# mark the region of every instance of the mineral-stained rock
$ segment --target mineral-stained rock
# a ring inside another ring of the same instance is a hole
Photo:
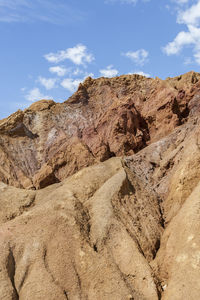
[[[23,112],[19,111],[0,122],[0,180],[7,184],[22,188],[42,188],[50,184],[61,181],[68,176],[73,174],[82,168],[107,159],[114,156],[131,155],[139,151],[151,143],[171,133],[174,129],[187,121],[189,112],[199,110],[198,99],[200,92],[200,74],[192,72],[172,79],[163,80],[146,78],[138,75],[126,75],[110,79],[104,78],[95,79],[87,78],[84,83],[80,85],[78,91],[68,100],[60,105],[51,100],[43,100],[35,103]]]
[[[200,91],[200,75],[191,71],[190,73],[163,81],[159,79],[149,79],[136,75],[123,76],[110,79],[102,78],[95,80],[88,78],[71,98],[62,104],[44,100],[35,103],[24,112],[18,111],[7,119],[0,121],[0,222],[0,300],[48,299],[93,300],[123,300],[127,299],[142,300],[196,300],[200,298],[200,241],[199,237],[200,225]]]

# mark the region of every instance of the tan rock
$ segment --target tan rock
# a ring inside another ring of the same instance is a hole
[[[128,178],[119,158],[113,158],[103,163],[83,170],[69,178],[61,184],[38,191],[30,192],[19,190],[23,193],[34,193],[34,207],[27,206],[28,211],[1,226],[0,243],[1,251],[0,262],[1,276],[0,294],[5,296],[1,299],[45,299],[96,299],[158,299],[156,285],[153,278],[151,268],[142,253],[136,235],[134,240],[128,229],[137,232],[138,228],[131,224],[126,228],[126,220],[117,208],[113,207],[113,202],[120,201],[121,192],[128,200],[132,186],[128,182]],[[152,218],[157,218],[157,236],[161,233],[157,211],[152,209]],[[8,191],[14,187],[5,187]],[[151,241],[154,243],[154,236]]]
[[[78,299],[99,300],[157,300],[196,300],[200,298],[200,241],[199,237],[200,225],[200,136],[200,77],[198,73],[191,72],[184,75],[164,80],[150,79],[137,75],[129,75],[113,78],[87,79],[67,102],[59,104],[46,100],[39,101],[23,112],[19,111],[8,118],[0,121],[0,193],[0,300]]]

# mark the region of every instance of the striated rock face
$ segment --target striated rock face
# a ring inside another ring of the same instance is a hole
[[[110,79],[102,78],[94,80],[90,78],[86,79],[84,83],[80,85],[78,90],[69,100],[62,104],[57,104],[52,101],[43,100],[35,103],[23,112],[19,111],[0,122],[0,180],[7,184],[22,188],[42,188],[52,183],[59,182],[68,176],[73,174],[82,168],[107,159],[114,156],[133,155],[151,143],[156,141],[170,133],[179,125],[186,123],[190,109],[189,105],[194,96],[199,98],[200,81],[199,83],[200,74],[192,72],[173,79],[162,80],[158,79],[150,79],[137,75],[128,75]],[[197,104],[191,104],[191,108]]]
[[[88,78],[71,98],[63,104],[57,104],[52,101],[39,101],[23,112],[18,111],[7,119],[0,121],[0,233],[0,300],[47,299],[94,300],[158,300],[196,300],[200,298],[200,197],[200,73],[190,73],[163,81],[159,79],[147,79],[138,75],[123,76],[110,79],[102,78],[95,80]]]

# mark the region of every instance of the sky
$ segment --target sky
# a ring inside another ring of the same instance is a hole
[[[137,73],[149,77],[158,77],[163,79],[176,76],[192,70],[200,73],[200,0],[52,0],[0,0],[0,119],[6,117],[18,109],[26,109],[32,102],[42,99],[52,99],[57,102],[63,102],[75,92],[80,82],[89,76],[93,78],[118,76],[124,74],[132,74]]]

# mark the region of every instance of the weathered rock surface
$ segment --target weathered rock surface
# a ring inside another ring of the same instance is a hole
[[[200,80],[200,74],[192,72],[173,79],[162,80],[158,79],[150,79],[137,75],[127,75],[110,79],[102,78],[94,80],[90,78],[86,79],[84,83],[80,85],[78,91],[65,103],[57,104],[52,101],[40,101],[35,103],[23,112],[19,111],[4,120],[0,121],[0,180],[7,184],[22,188],[42,188],[52,183],[59,182],[83,168],[114,156],[131,155],[142,149],[152,142],[156,141],[170,133],[176,128],[187,121],[189,110],[188,106],[194,95],[199,98]]]
[[[35,103],[24,112],[19,111],[7,119],[0,121],[0,222],[0,299],[5,300],[45,299],[54,300],[58,299],[119,300],[131,299],[138,300],[196,300],[200,298],[200,196],[200,74],[192,72],[181,76],[163,81],[159,79],[147,79],[137,75],[123,76],[111,79],[104,78],[93,80],[89,78],[67,102],[60,104],[45,100]]]

